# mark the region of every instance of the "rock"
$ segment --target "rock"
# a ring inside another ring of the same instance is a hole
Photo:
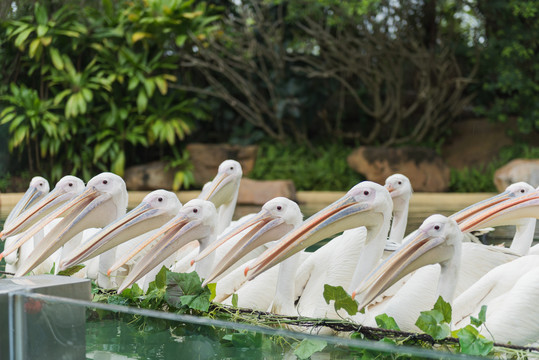
[[[280,196],[286,197],[292,200],[296,201],[296,192],[294,184],[292,180],[254,180],[246,178],[242,178],[239,190],[238,201],[239,204],[249,204],[262,205],[274,198]]]
[[[486,119],[473,119],[454,123],[451,128],[452,134],[442,148],[442,156],[444,160],[451,168],[462,169],[468,167],[487,164],[495,160],[498,155],[501,148],[513,144],[513,141],[507,133],[510,128],[510,124],[491,123]]]
[[[433,192],[440,192],[447,191],[449,187],[450,177],[450,169],[436,153],[431,149],[416,147],[386,148],[364,146],[355,150],[348,156],[347,161],[350,167],[359,173],[363,174],[368,180],[384,184],[387,177],[395,173],[401,173],[405,175],[410,179],[414,191]]]
[[[195,184],[201,186],[214,178],[221,162],[227,159],[233,159],[239,162],[242,166],[242,170],[244,175],[248,174],[253,168],[255,163],[258,150],[258,146],[254,145],[244,146],[224,144],[211,144],[191,143],[186,148],[190,155],[191,162],[194,166],[193,175],[194,173]]]
[[[171,190],[175,173],[174,169],[170,169],[166,170],[167,163],[163,161],[157,161],[146,164],[129,167],[125,171],[124,178],[126,182],[127,190],[147,190],[164,189]]]
[[[536,188],[539,186],[539,159],[516,159],[511,161],[502,167],[496,170],[494,177],[494,182],[499,192],[504,191],[507,186],[515,182],[524,181]]]

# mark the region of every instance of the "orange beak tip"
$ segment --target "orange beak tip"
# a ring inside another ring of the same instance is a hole
[[[193,266],[195,262],[194,258],[192,261],[191,259],[190,265]]]
[[[247,266],[244,270],[244,276],[246,276],[246,278],[249,271],[249,267]]]
[[[1,255],[0,253],[0,262],[4,257],[3,252]]]
[[[111,271],[112,270],[108,270],[107,272],[107,276],[110,277]]]
[[[355,291],[354,291],[351,296],[352,299],[355,299],[356,293]]]

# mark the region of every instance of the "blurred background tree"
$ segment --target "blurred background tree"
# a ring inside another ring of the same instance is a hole
[[[66,173],[80,174],[87,179],[97,171],[110,170],[122,174],[124,167],[167,157],[171,163],[189,172],[183,146],[190,141],[262,144],[261,153],[298,171],[296,153],[313,164],[326,153],[344,154],[357,144],[390,146],[417,145],[439,148],[449,137],[452,122],[481,115],[495,122],[516,123],[514,135],[539,133],[537,38],[539,31],[539,4],[535,1],[497,0],[448,1],[444,0],[401,1],[375,0],[348,2],[333,0],[248,0],[244,1],[146,0],[122,1],[102,0],[14,0],[0,3],[0,139],[7,139],[0,148],[0,166],[13,173],[38,172],[56,179]],[[348,180],[318,179],[304,188],[333,183],[336,188],[355,181],[340,162],[341,175]],[[252,175],[259,178],[275,178],[268,161]],[[8,148],[18,160],[5,163]]]

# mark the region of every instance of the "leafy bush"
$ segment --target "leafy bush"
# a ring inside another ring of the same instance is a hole
[[[312,148],[305,145],[290,144],[284,145],[274,143],[272,144],[264,144],[260,146],[255,166],[249,177],[262,180],[289,179],[293,180],[297,190],[323,190],[346,191],[362,180],[361,176],[353,171],[348,165],[346,159],[352,149],[339,144],[319,145]]]
[[[473,168],[465,168],[461,170],[451,168],[450,191],[455,192],[498,192],[493,181],[495,171],[513,159],[520,158],[530,159],[539,158],[539,148],[523,144],[517,144],[512,146],[502,149],[497,159],[486,165]]]
[[[88,178],[93,172],[109,170],[122,175],[129,158],[128,148],[171,148],[192,132],[194,120],[208,117],[197,99],[169,86],[178,80],[179,70],[178,60],[183,52],[192,51],[188,41],[188,34],[202,38],[212,30],[211,23],[216,17],[207,15],[205,3],[194,4],[190,1],[154,0],[115,3],[110,0],[102,0],[101,9],[89,7],[82,8],[67,3],[54,12],[52,2],[35,2],[32,15],[23,16],[13,9],[12,19],[0,21],[1,57],[0,80],[3,86],[9,85],[9,93],[0,98],[0,124],[9,124],[11,150],[18,149],[27,153],[30,171],[48,171],[54,181],[67,171]],[[50,162],[40,164],[40,158],[48,158]]]

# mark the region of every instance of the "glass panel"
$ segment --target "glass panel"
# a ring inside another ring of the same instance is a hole
[[[305,350],[298,355],[310,355],[309,348],[320,349],[310,358],[317,359],[384,358],[403,358],[448,359],[465,357],[460,355],[412,347],[397,346],[387,343],[337,337],[308,335],[279,329],[258,327],[200,317],[88,302],[28,293],[11,294],[11,314],[14,325],[13,337],[11,344],[13,359],[174,359],[297,359],[295,351]]]

